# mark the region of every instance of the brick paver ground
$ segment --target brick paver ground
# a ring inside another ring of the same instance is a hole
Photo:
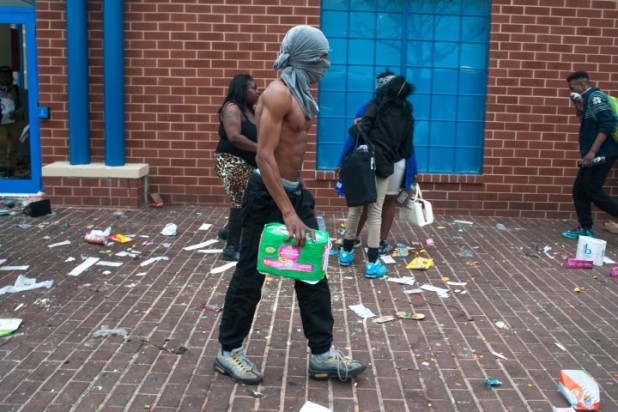
[[[221,305],[233,268],[215,275],[209,271],[225,264],[217,255],[182,249],[215,238],[228,212],[225,208],[168,207],[135,211],[56,209],[54,215],[34,219],[18,214],[0,217],[0,258],[5,266],[30,266],[27,270],[0,271],[0,288],[14,283],[18,275],[55,282],[51,288],[0,295],[0,317],[20,317],[24,324],[12,335],[0,338],[0,410],[5,411],[199,411],[298,411],[309,400],[336,411],[551,411],[551,405],[568,406],[556,389],[560,369],[582,369],[594,376],[601,389],[601,411],[618,411],[618,280],[608,277],[609,265],[588,270],[563,269],[562,255],[574,256],[577,243],[560,237],[568,222],[547,220],[440,216],[432,226],[421,229],[399,222],[393,228],[392,238],[408,244],[432,238],[436,245],[427,251],[436,265],[425,272],[404,269],[408,258],[389,266],[391,277],[414,275],[419,285],[428,284],[452,290],[445,299],[428,290],[416,295],[403,292],[414,287],[362,277],[362,253],[350,268],[340,268],[335,255],[330,257],[329,269],[335,325],[335,345],[372,364],[355,383],[313,381],[307,378],[308,354],[291,281],[268,277],[246,351],[264,373],[264,384],[253,387],[239,385],[213,371],[220,314],[202,309],[203,303]],[[137,234],[135,243],[113,243],[108,247],[84,243],[84,235],[89,225],[101,230],[111,225],[114,233]],[[378,324],[360,318],[348,306],[361,304],[382,316],[401,311],[425,313],[425,321],[401,320]],[[92,266],[76,278],[67,274],[89,256],[122,263],[120,267]],[[618,238],[598,228],[598,235],[608,241],[607,255],[617,261]],[[332,235],[345,215],[341,213],[319,213]],[[159,234],[167,222],[178,225],[178,236],[169,237]],[[499,388],[486,389],[483,382],[487,376],[504,382]],[[137,258],[114,256],[118,251],[140,251]],[[120,329],[116,335],[95,336],[106,329]],[[140,266],[151,257],[166,257],[149,265]],[[448,286],[445,280],[468,283],[464,286]],[[51,248],[47,246],[67,240],[72,243]],[[209,230],[198,230],[203,223],[214,224]],[[491,352],[501,353],[506,359],[495,358]],[[206,248],[222,248],[221,241]],[[459,218],[474,224],[454,223]],[[509,329],[496,326],[501,320]]]

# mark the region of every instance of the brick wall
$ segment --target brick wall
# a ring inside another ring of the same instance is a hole
[[[420,175],[426,197],[433,201],[435,213],[564,218],[572,218],[571,186],[576,170],[578,128],[569,103],[565,78],[573,70],[588,70],[601,88],[618,96],[618,74],[614,74],[618,52],[618,29],[613,27],[618,15],[618,3],[609,1],[538,0],[493,0],[486,133],[483,176]],[[284,34],[293,24],[319,25],[319,2],[306,0],[273,1],[255,0],[217,2],[182,0],[125,2],[126,162],[150,164],[150,190],[161,194],[167,204],[228,204],[224,192],[212,166],[211,157],[218,140],[216,111],[224,97],[229,79],[239,72],[250,72],[262,89],[274,76],[271,67]],[[52,119],[41,124],[43,164],[68,160],[65,1],[37,0],[37,24],[40,83],[40,104],[51,107]],[[92,161],[103,161],[102,0],[89,0],[90,106]],[[319,209],[343,209],[344,201],[335,196],[333,172],[315,172],[315,143],[310,143],[307,150],[303,181],[315,194]],[[615,187],[618,177],[615,173],[608,179],[607,187]]]

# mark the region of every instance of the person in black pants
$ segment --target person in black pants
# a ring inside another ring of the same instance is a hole
[[[574,183],[572,192],[575,209],[579,222],[579,227],[563,232],[564,237],[576,239],[582,236],[594,237],[592,211],[592,204],[614,217],[618,217],[618,201],[605,193],[603,187],[607,176],[618,156],[618,145],[611,135],[614,131],[616,126],[607,95],[597,88],[591,85],[588,74],[582,70],[571,74],[566,78],[571,92],[571,99],[574,105],[577,115],[581,122],[579,134],[579,146],[581,157],[579,164],[580,168]]]

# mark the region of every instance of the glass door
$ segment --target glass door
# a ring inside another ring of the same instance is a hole
[[[41,190],[41,170],[39,125],[37,113],[38,91],[38,80],[35,29],[35,12],[34,1],[16,0],[10,0],[0,3],[0,176],[0,194],[20,194],[35,193]]]

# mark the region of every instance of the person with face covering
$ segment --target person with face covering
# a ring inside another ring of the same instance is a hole
[[[256,271],[258,250],[261,234],[266,223],[277,222],[286,224],[289,235],[287,241],[294,240],[294,245],[302,248],[308,239],[315,240],[315,229],[319,228],[313,212],[315,201],[299,180],[307,144],[307,133],[319,109],[310,92],[310,85],[319,82],[330,65],[328,59],[329,43],[320,30],[309,26],[296,26],[287,33],[282,42],[279,55],[273,66],[274,70],[280,71],[280,76],[269,85],[260,97],[256,113],[256,122],[258,130],[257,169],[250,178],[243,200],[243,229],[241,237],[240,257],[226,294],[219,334],[220,348],[214,362],[215,370],[243,384],[259,384],[263,378],[258,367],[246,357],[242,345],[250,330],[265,277]],[[314,379],[327,379],[334,377],[344,380],[355,378],[367,368],[366,364],[347,357],[333,347],[333,318],[328,280],[324,278],[315,285],[296,280],[294,285],[304,332],[310,349],[309,376]]]
[[[16,84],[14,84],[13,72],[11,68],[7,66],[0,66],[0,93],[2,110],[0,124],[0,178],[9,178],[14,177],[17,163],[19,143],[19,139],[24,126],[23,121],[25,104],[21,102],[20,90]]]

